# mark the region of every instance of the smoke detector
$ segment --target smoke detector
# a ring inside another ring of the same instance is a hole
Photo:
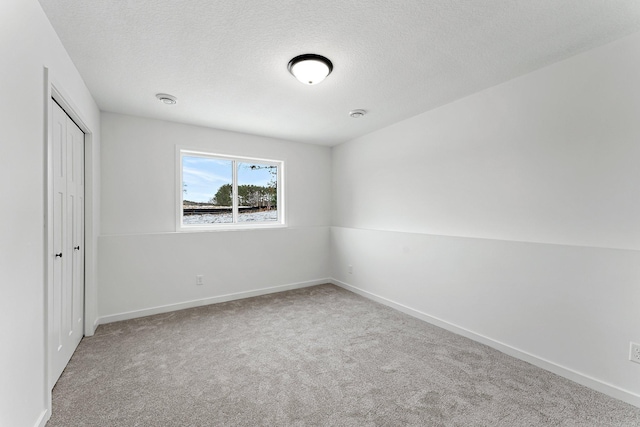
[[[353,118],[360,118],[366,115],[367,112],[365,110],[361,109],[357,109],[349,112],[349,116]]]
[[[156,93],[156,98],[165,104],[170,105],[176,104],[178,99],[174,96],[167,94],[162,93],[158,93],[157,95]]]

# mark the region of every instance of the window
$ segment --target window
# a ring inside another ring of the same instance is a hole
[[[178,150],[178,160],[179,164],[178,183],[178,211],[177,230],[191,230],[237,228],[258,228],[284,225],[283,172],[283,161],[228,156],[187,150]]]

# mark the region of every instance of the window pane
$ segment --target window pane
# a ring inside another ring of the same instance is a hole
[[[278,221],[277,191],[278,169],[276,165],[242,162],[238,162],[238,222],[271,222]]]
[[[205,157],[189,156],[183,156],[183,178],[183,216],[182,220],[184,225],[197,225],[221,223],[229,223],[233,222],[232,209],[232,180],[233,162],[229,160],[214,159]]]

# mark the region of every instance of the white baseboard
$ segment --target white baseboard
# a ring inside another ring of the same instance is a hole
[[[601,381],[586,375],[523,351],[508,345],[420,311],[340,281],[332,277],[330,283],[357,294],[395,309],[411,316],[488,346],[508,355],[527,362],[577,383],[640,408],[640,395]]]
[[[40,416],[34,425],[34,427],[45,427],[45,426],[48,421],[50,417],[50,411],[46,409],[41,413],[41,415]]]
[[[152,315],[218,303],[241,299],[302,288],[333,282],[330,278],[325,278],[315,280],[283,285],[224,295],[177,303],[143,309],[99,317],[96,322],[96,326],[102,324],[142,317]]]
[[[89,328],[91,329],[87,330],[85,328],[84,335],[85,336],[92,336],[94,335],[96,330],[99,325],[99,318],[96,317],[90,327]]]

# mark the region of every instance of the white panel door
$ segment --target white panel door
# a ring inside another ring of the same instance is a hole
[[[84,134],[55,101],[52,100],[53,124],[52,146],[53,172],[53,255],[53,274],[52,305],[50,347],[52,362],[51,385],[55,384],[83,336],[84,296]]]

